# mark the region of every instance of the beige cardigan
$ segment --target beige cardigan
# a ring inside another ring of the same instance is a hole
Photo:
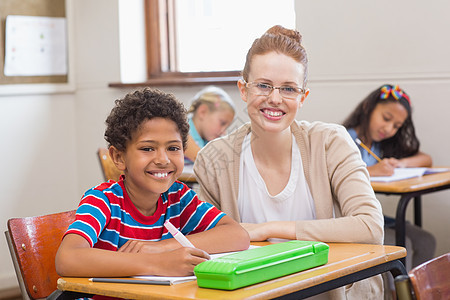
[[[296,221],[296,237],[300,240],[311,240],[327,242],[341,242],[383,244],[383,218],[381,206],[374,193],[369,181],[369,177],[365,164],[361,159],[359,151],[344,127],[339,125],[316,122],[296,121],[290,126],[300,150],[305,176],[315,204],[316,220],[302,220]],[[248,122],[229,135],[210,142],[199,152],[194,167],[194,172],[200,185],[199,198],[213,204],[240,223],[240,218],[237,201],[239,188],[239,175],[240,157],[243,139],[252,130]],[[378,276],[352,284],[356,288],[336,289],[329,295],[334,299],[382,299],[382,278]]]

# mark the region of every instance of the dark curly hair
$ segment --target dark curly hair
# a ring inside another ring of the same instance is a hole
[[[420,143],[415,133],[415,129],[411,118],[412,109],[408,100],[409,96],[403,91],[403,93],[407,95],[397,100],[391,95],[385,99],[380,98],[382,92],[381,89],[385,86],[391,88],[394,86],[386,84],[378,88],[369,94],[355,109],[342,124],[347,129],[359,127],[360,135],[359,137],[363,143],[367,142],[365,137],[368,135],[369,127],[370,117],[377,104],[390,102],[399,103],[404,106],[408,113],[406,120],[393,137],[384,140],[380,142],[380,145],[383,157],[393,157],[398,159],[411,156],[417,154],[419,150]]]
[[[182,139],[183,148],[185,149],[189,132],[189,126],[186,114],[186,110],[183,104],[179,102],[173,94],[166,93],[157,89],[147,88],[143,88],[129,93],[122,99],[115,100],[115,106],[106,120],[106,128],[104,136],[109,145],[114,147],[121,151],[125,151],[127,143],[132,140],[132,135],[139,129],[143,122],[158,117],[172,120],[177,126]]]

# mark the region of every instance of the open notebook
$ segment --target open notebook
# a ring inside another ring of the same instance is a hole
[[[415,177],[419,177],[424,175],[450,171],[450,169],[446,168],[427,168],[421,167],[423,168],[397,168],[394,170],[394,174],[390,176],[373,176],[369,179],[374,182],[389,182],[401,180]]]

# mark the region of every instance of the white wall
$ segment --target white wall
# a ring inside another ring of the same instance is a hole
[[[447,56],[450,51],[450,42],[447,31],[450,25],[443,14],[450,9],[448,1],[395,1],[382,0],[373,2],[356,0],[330,1],[312,1],[298,0],[296,4],[298,28],[304,36],[304,43],[310,58],[310,94],[298,117],[302,119],[341,122],[349,112],[369,91],[386,82],[398,83],[410,94],[414,107],[414,119],[423,150],[431,154],[436,165],[450,166],[449,114],[450,110],[450,61]],[[75,93],[14,96],[0,95],[0,155],[3,159],[3,174],[0,186],[3,195],[0,199],[0,231],[6,231],[6,222],[9,218],[46,214],[75,208],[83,192],[103,179],[95,152],[98,147],[106,145],[103,138],[104,121],[116,98],[122,97],[128,90],[108,88],[108,83],[120,81],[118,0],[69,0],[72,4],[74,20],[73,56],[75,60]],[[423,227],[434,233],[438,240],[438,255],[450,251],[450,241],[447,229],[450,223],[447,216],[450,212],[450,190],[423,196]],[[0,290],[17,284],[5,239],[0,237]],[[201,87],[159,87],[175,94],[186,103]],[[237,102],[238,116],[243,121],[249,120],[235,86],[223,86]],[[396,197],[383,197],[382,202],[386,213],[391,214],[395,211]]]
[[[410,94],[413,107],[413,118],[417,134],[421,142],[421,150],[432,155],[434,165],[443,166],[450,166],[450,104],[448,100],[450,89],[450,37],[445,32],[450,26],[450,21],[446,15],[450,8],[450,3],[444,0],[430,1],[389,0],[367,1],[350,0],[336,1],[318,1],[296,0],[297,29],[302,33],[305,47],[309,56],[310,80],[309,87],[311,91],[299,115],[301,119],[326,121],[340,123],[361,100],[371,91],[385,83],[398,84]],[[449,219],[450,207],[450,191],[448,190],[422,196],[423,227],[437,237],[437,255],[450,251]],[[398,196],[379,196],[385,214],[395,216]],[[407,217],[412,220],[412,200],[408,208]]]

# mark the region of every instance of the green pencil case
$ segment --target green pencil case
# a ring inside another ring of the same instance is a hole
[[[293,240],[291,241],[264,246],[230,254],[200,263],[194,269],[194,273],[197,278],[197,283],[199,287],[228,290],[232,290],[257,283],[294,273],[321,265],[326,264],[328,260],[329,246],[322,242]]]

